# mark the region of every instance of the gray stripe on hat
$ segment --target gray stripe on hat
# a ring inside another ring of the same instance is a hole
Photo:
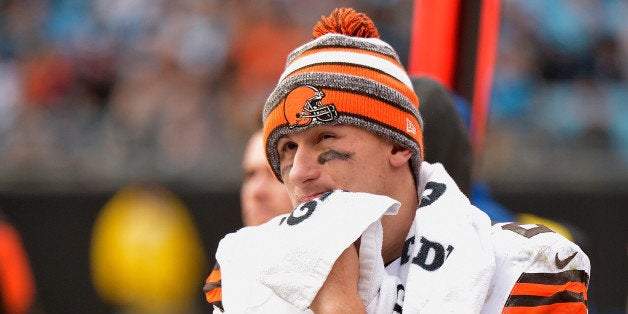
[[[397,62],[401,63],[396,51],[387,43],[377,38],[371,38],[353,37],[340,34],[329,33],[317,38],[297,48],[289,54],[286,62],[286,66],[297,57],[304,52],[311,49],[330,47],[339,47],[356,48],[380,53],[388,56],[394,58]]]

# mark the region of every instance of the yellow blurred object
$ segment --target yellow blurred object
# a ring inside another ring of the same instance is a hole
[[[206,260],[199,235],[188,210],[175,195],[164,189],[157,187],[130,186],[116,193],[101,211],[94,226],[91,245],[91,262],[92,276],[96,290],[102,298],[108,302],[128,308],[133,312],[168,313],[179,311],[199,295],[199,282],[203,281]]]
[[[573,242],[574,240],[572,235],[568,228],[561,224],[553,220],[552,220],[531,214],[526,213],[517,214],[518,221],[523,224],[540,224],[545,226],[560,234],[569,240]]]

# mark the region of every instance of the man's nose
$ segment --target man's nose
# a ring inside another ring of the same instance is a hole
[[[292,166],[288,173],[288,178],[292,184],[296,184],[296,185],[304,183],[310,180],[315,179],[320,175],[320,167],[322,166],[317,163],[317,157],[316,152],[312,149],[305,147],[299,147],[296,152],[294,157]]]

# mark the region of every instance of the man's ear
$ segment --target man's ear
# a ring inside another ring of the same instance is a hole
[[[411,158],[412,154],[411,150],[407,148],[397,144],[393,144],[390,157],[390,162],[393,167],[399,167],[405,164]]]

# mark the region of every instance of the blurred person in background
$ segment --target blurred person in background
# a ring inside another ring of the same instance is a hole
[[[275,178],[266,160],[262,138],[262,130],[260,129],[251,136],[248,142],[243,155],[242,167],[243,171],[243,180],[240,192],[241,208],[242,219],[244,226],[255,226],[264,223],[280,214],[290,212],[293,208],[285,187],[282,183]]]

